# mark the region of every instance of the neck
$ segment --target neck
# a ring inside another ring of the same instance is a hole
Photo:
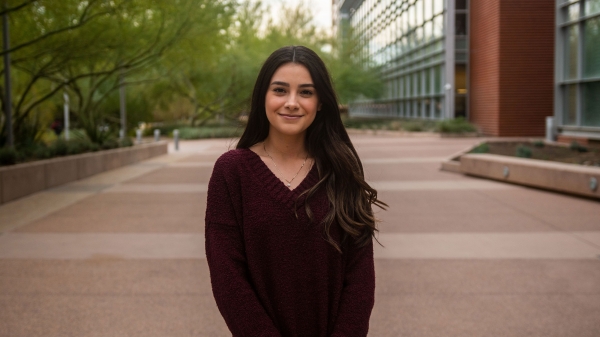
[[[270,154],[275,154],[285,160],[292,159],[305,159],[307,155],[304,139],[304,134],[291,136],[280,135],[278,134],[270,133],[264,141],[264,143]]]

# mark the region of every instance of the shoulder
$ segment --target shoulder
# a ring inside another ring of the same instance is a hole
[[[216,178],[216,176],[221,176],[228,180],[247,174],[246,169],[247,167],[252,166],[253,156],[256,156],[250,149],[234,149],[222,154],[215,163],[213,170],[212,176]]]
[[[227,152],[223,154],[219,157],[215,163],[215,168],[224,169],[234,169],[240,165],[245,165],[248,161],[250,156],[252,155],[251,150],[247,149],[235,149]]]

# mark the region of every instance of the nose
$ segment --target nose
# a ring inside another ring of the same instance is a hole
[[[298,109],[298,103],[296,99],[296,95],[292,94],[290,95],[289,95],[287,100],[284,106],[285,106],[285,108],[292,110]]]

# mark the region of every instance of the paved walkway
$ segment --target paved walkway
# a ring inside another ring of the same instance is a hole
[[[440,161],[477,141],[473,139],[414,138],[358,135],[352,136],[365,166],[367,178],[391,208],[377,215],[382,219],[380,239],[384,247],[376,247],[377,291],[370,336],[600,336],[600,203],[594,201],[438,171]],[[214,160],[232,144],[228,140],[182,142],[181,151],[99,175],[0,206],[0,336],[229,336],[214,303],[204,254],[203,223],[207,184]]]

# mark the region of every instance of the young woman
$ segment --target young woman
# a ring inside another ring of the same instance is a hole
[[[233,336],[366,336],[374,300],[373,234],[377,230],[372,205],[385,206],[377,197],[377,192],[365,182],[362,165],[342,123],[336,98],[327,69],[316,53],[306,47],[290,46],[275,51],[265,62],[255,84],[247,127],[234,150],[227,152],[217,160],[209,183],[205,224],[206,232],[206,251],[215,301]]]

